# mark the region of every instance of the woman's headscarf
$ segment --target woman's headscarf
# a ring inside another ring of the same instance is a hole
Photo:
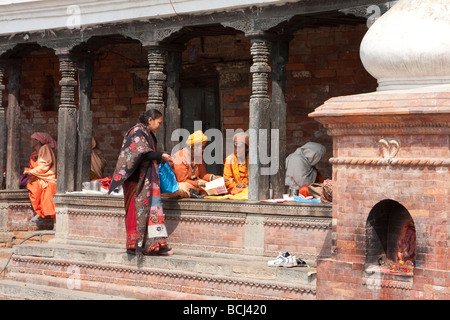
[[[50,134],[43,132],[36,132],[31,135],[31,138],[35,139],[44,145],[47,144],[51,147],[53,151],[56,151],[57,149],[57,142],[54,140]]]
[[[318,173],[314,167],[325,154],[326,148],[320,144],[312,142],[308,142],[286,158],[286,172],[285,185],[292,186],[297,186],[301,187],[308,184],[314,183]]]

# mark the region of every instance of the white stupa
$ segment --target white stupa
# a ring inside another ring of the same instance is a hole
[[[407,89],[444,84],[450,84],[450,0],[399,0],[391,9],[377,20],[369,29],[362,41],[360,49],[361,60],[366,70],[379,81],[377,91],[403,89]]]

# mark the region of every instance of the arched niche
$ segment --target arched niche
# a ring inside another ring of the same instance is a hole
[[[416,233],[413,219],[407,209],[397,201],[387,199],[379,202],[372,208],[366,222],[366,267],[371,266],[378,266],[382,272],[395,273],[412,273],[415,264],[416,254]]]

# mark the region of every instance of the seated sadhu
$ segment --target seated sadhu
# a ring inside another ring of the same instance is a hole
[[[31,135],[30,146],[34,150],[30,157],[29,166],[25,168],[23,174],[29,177],[26,186],[28,190],[31,203],[36,215],[32,218],[30,222],[41,222],[46,217],[55,218],[55,204],[53,201],[53,196],[56,192],[56,159],[55,154],[57,147],[57,143],[49,134],[42,132],[36,132]]]
[[[249,160],[248,156],[249,152],[249,137],[248,133],[244,132],[240,132],[235,134],[233,138],[234,146],[234,152],[225,159],[223,175],[228,180],[226,183],[227,190],[229,194],[235,195],[241,192],[248,187],[248,168]]]
[[[165,197],[174,198],[178,197],[187,198],[191,197],[196,198],[207,194],[204,189],[206,182],[221,178],[221,176],[207,173],[203,159],[203,153],[207,139],[207,138],[200,129],[189,136],[186,142],[186,147],[180,150],[173,155],[173,161],[171,165],[177,179],[179,188],[179,192],[162,194]]]
[[[91,148],[92,146],[91,157],[91,170],[90,179],[92,180],[104,178],[104,170],[107,164],[102,152],[101,151],[95,138],[93,137],[92,138],[91,142],[92,140]]]
[[[300,147],[286,158],[286,168],[285,185],[290,187],[299,189],[299,194],[300,194],[306,197],[311,195],[308,190],[308,186],[314,183],[323,183],[324,179],[320,173],[316,168],[315,165],[322,159],[326,152],[326,150],[324,146],[318,143],[313,142],[309,142]]]

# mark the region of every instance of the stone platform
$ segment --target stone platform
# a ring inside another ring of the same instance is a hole
[[[170,245],[174,248],[174,256],[146,256],[141,259],[126,253],[124,241],[125,237],[123,199],[119,196],[76,194],[55,195],[57,206],[56,230],[54,238],[47,241],[14,245],[13,254],[6,273],[0,282],[0,297],[14,299],[43,299],[48,296],[54,299],[163,299],[167,300],[236,299],[315,299],[316,285],[316,259],[330,256],[331,234],[331,205],[289,203],[271,204],[247,201],[182,199],[178,200],[163,200]],[[280,252],[286,251],[306,261],[310,267],[277,268],[267,267],[267,261],[273,259]],[[7,209],[2,212],[11,215],[13,210]],[[8,209],[14,201],[9,197]]]

